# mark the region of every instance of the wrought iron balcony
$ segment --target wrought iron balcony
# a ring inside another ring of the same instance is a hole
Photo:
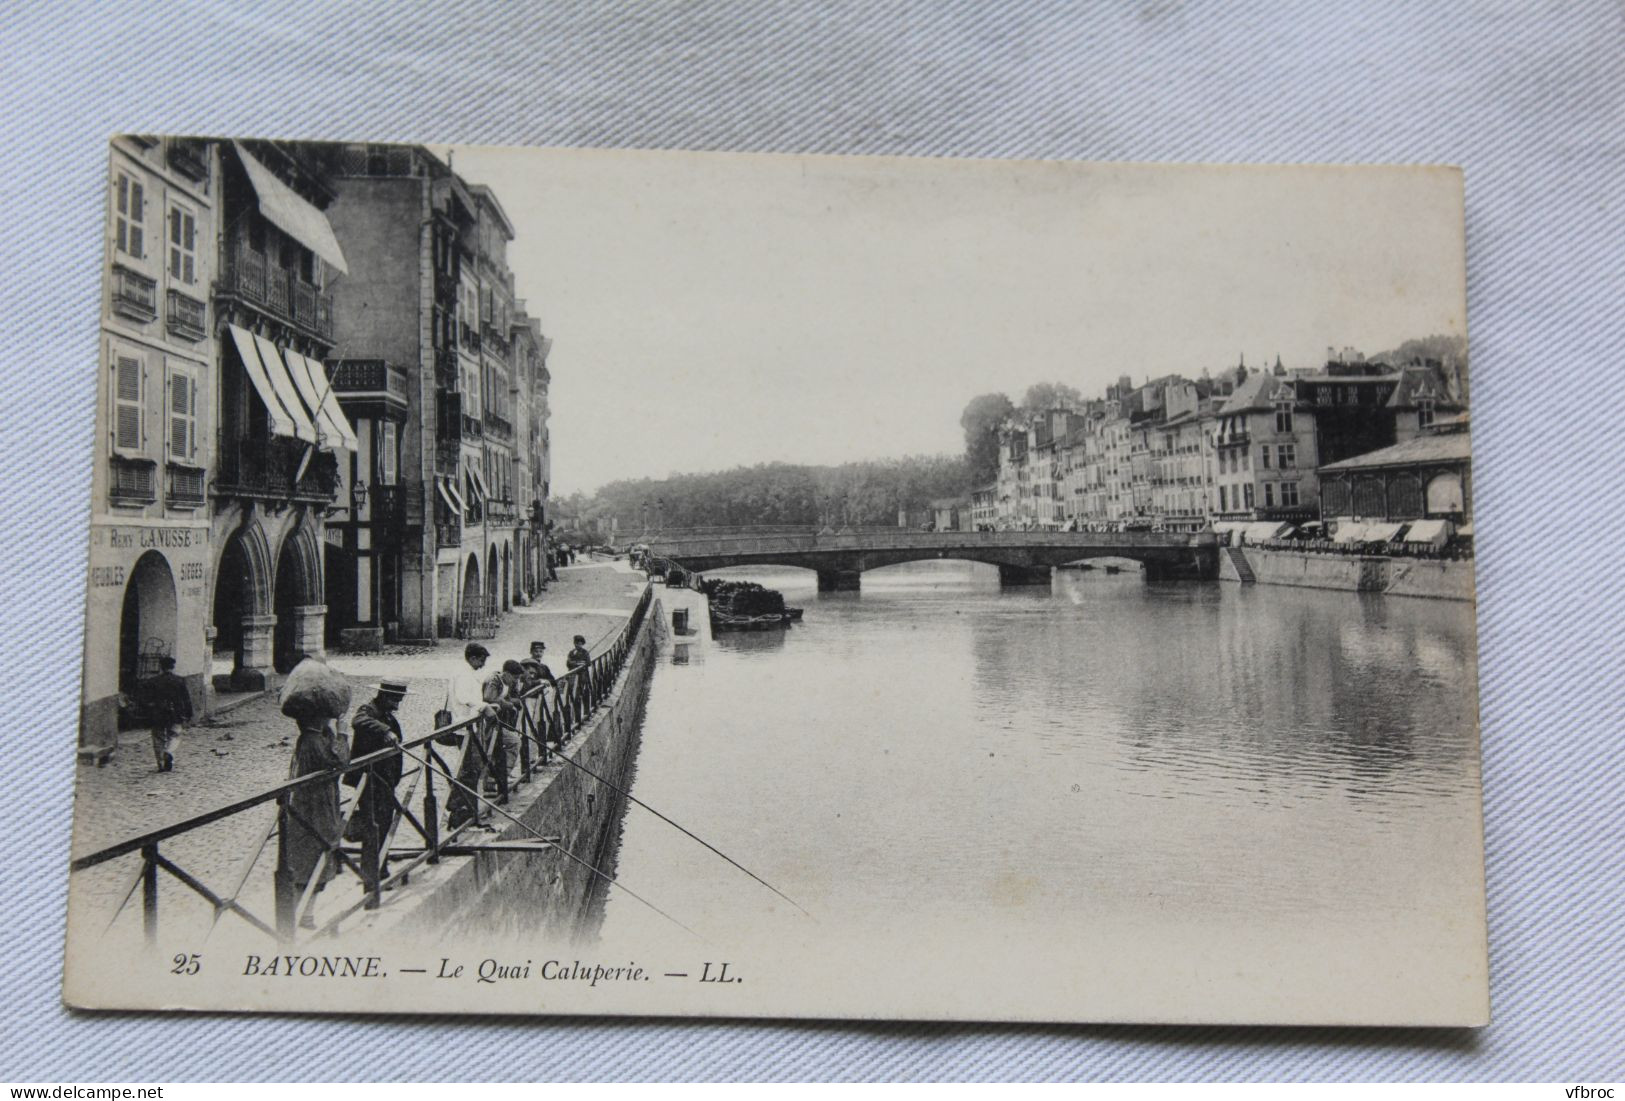
[[[240,240],[235,246],[226,250],[219,286],[221,294],[242,300],[325,341],[331,341],[333,336],[332,296],[299,279],[297,273],[270,263],[266,256],[250,248]]]
[[[437,547],[442,548],[458,547],[461,543],[461,530],[460,525],[453,523],[437,523],[435,526]]]
[[[487,413],[484,420],[486,434],[494,438],[511,442],[514,437],[514,429],[512,423],[499,415]]]
[[[403,413],[410,405],[409,390],[411,381],[407,371],[382,359],[345,359],[330,362],[328,366],[332,389],[346,402],[364,406],[370,403],[381,403]]]
[[[216,497],[245,497],[270,501],[327,504],[334,502],[338,484],[337,460],[332,452],[313,452],[301,477],[298,470],[307,450],[303,443],[278,437],[264,443],[233,438],[228,440],[222,433],[218,454],[218,468],[211,492]]]
[[[172,508],[200,508],[205,502],[205,477],[202,469],[169,463],[166,467],[166,504]]]
[[[124,266],[115,264],[111,274],[111,303],[113,311],[127,318],[144,323],[155,320],[158,314],[155,280]]]
[[[166,317],[168,331],[172,334],[193,342],[203,339],[207,334],[207,308],[205,303],[174,289],[169,289],[166,295],[167,306]]]
[[[464,412],[461,418],[462,432],[464,438],[483,439],[484,431],[482,421]]]
[[[109,485],[110,502],[115,505],[145,505],[156,501],[156,490],[155,463],[151,460],[126,458],[115,456],[111,459],[111,475]]]

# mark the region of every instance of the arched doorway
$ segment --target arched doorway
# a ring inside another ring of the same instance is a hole
[[[292,669],[301,656],[302,647],[300,638],[304,607],[321,603],[323,589],[319,560],[306,534],[297,528],[285,538],[277,559],[272,610],[276,618],[272,642],[273,667],[279,673],[285,673]]]
[[[500,571],[496,545],[488,546],[487,555],[487,567],[485,576],[488,590],[486,602],[486,614],[495,615],[501,610],[501,597],[498,590]]]
[[[271,577],[269,548],[262,529],[254,522],[232,531],[226,538],[215,570],[211,617],[215,633],[212,667],[216,687],[232,691],[263,688],[268,663],[266,618],[271,609]]]
[[[511,608],[512,587],[511,576],[511,549],[509,543],[504,543],[501,569],[502,585],[502,607],[505,612]]]
[[[481,592],[481,581],[478,555],[471,553],[468,558],[464,573],[462,591],[461,614],[465,621],[482,613],[483,604]]]
[[[132,694],[140,681],[159,673],[158,657],[174,656],[177,639],[178,604],[175,584],[167,561],[156,551],[148,551],[136,562],[126,586],[120,623],[118,688],[121,693]]]
[[[229,677],[240,667],[243,651],[243,618],[255,613],[254,588],[250,564],[240,538],[234,536],[226,541],[217,567],[212,614],[214,632],[212,675]]]

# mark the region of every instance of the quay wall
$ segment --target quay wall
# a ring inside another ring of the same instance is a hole
[[[1348,591],[1356,591],[1475,602],[1473,560],[1454,560],[1324,554],[1254,547],[1238,548],[1259,583]],[[1234,548],[1220,554],[1220,579],[1241,582],[1233,557]]]
[[[596,920],[593,911],[604,895],[597,874],[556,851],[537,853],[481,853],[469,858],[446,858],[439,867],[414,870],[410,909],[391,922],[387,917],[378,926],[420,936],[435,935],[454,925],[461,936],[470,933],[513,939],[552,935],[569,938]],[[477,835],[470,840],[536,841],[533,833],[558,838],[558,844],[590,866],[613,876],[626,800],[605,784],[564,762],[553,760],[503,808],[529,829],[495,815],[496,834]],[[566,745],[565,754],[623,790],[630,788],[635,767],[648,684],[660,652],[663,606],[657,599],[651,605],[632,652],[612,692],[590,722]],[[429,882],[418,887],[419,870]]]

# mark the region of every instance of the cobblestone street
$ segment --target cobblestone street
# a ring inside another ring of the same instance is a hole
[[[127,731],[105,768],[84,762],[78,768],[72,855],[76,857],[254,794],[287,779],[295,724],[280,714],[274,690],[233,703],[227,712],[189,727],[174,750],[176,765],[173,772],[158,773],[146,730]],[[582,634],[595,655],[607,645],[637,601],[644,579],[622,562],[595,562],[564,568],[536,604],[504,614],[496,638],[485,642],[494,662],[527,656],[531,640],[545,641],[550,668],[561,675],[573,635]],[[332,666],[346,674],[353,686],[352,708],[367,701],[381,676],[405,677],[411,690],[398,712],[407,738],[426,734],[443,701],[449,677],[462,660],[463,642],[445,639],[437,648],[406,654],[328,655]],[[221,894],[229,894],[244,873],[255,846],[269,835],[275,808],[265,804],[163,843],[161,852]],[[76,913],[101,931],[129,891],[141,861],[134,854],[71,876]],[[267,846],[240,901],[257,914],[269,916],[269,876],[275,861],[274,846]],[[166,874],[160,877],[160,910],[173,915],[177,906],[208,916],[208,903]],[[138,899],[119,918],[121,932],[140,934]]]

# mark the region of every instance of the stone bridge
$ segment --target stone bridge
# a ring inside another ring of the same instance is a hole
[[[676,562],[694,573],[740,565],[787,565],[815,570],[820,591],[855,590],[864,571],[902,563],[938,559],[968,560],[998,566],[1002,585],[1048,584],[1052,567],[1094,558],[1111,557],[1142,562],[1147,579],[1218,577],[1218,537],[1212,533],[999,531],[995,532],[925,532],[891,528],[841,532],[775,529],[727,531],[665,533],[644,538],[652,556]]]

